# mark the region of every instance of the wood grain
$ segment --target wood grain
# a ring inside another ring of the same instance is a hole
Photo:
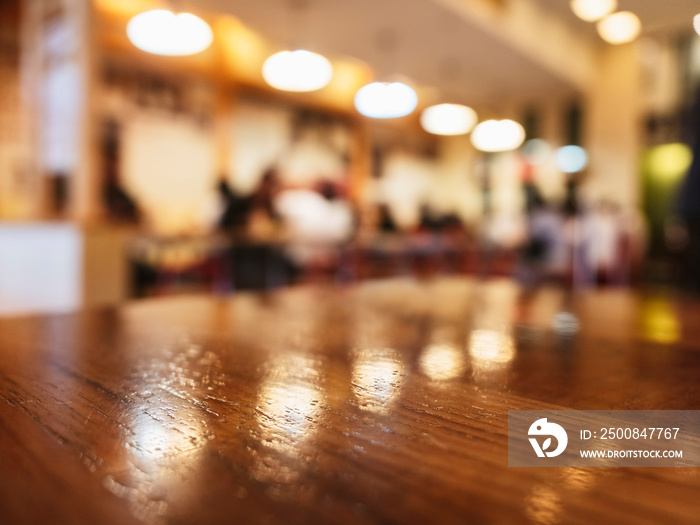
[[[430,281],[381,281],[344,288],[300,287],[265,295],[242,294],[229,298],[192,297],[142,301],[117,308],[60,316],[0,320],[0,523],[542,523],[698,523],[700,476],[697,469],[507,468],[507,410],[513,409],[565,408],[588,409],[699,409],[700,341],[697,322],[700,304],[692,300],[619,291],[587,292],[570,297],[555,288],[525,296],[512,282],[444,278]],[[575,313],[582,327],[575,336],[552,330],[552,317],[564,307]]]

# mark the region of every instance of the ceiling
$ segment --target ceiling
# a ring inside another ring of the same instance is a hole
[[[233,14],[243,22],[283,47],[300,46],[331,56],[350,56],[367,62],[382,76],[400,73],[420,85],[439,87],[435,96],[479,106],[494,100],[517,99],[545,92],[567,94],[573,91],[569,84],[474,24],[469,23],[444,6],[431,0],[311,0],[302,10],[290,8],[290,0],[203,0],[199,5]]]
[[[283,48],[295,46],[308,48],[329,56],[350,56],[367,62],[383,77],[397,73],[404,74],[418,85],[433,86],[436,100],[447,99],[472,105],[492,107],[495,101],[515,103],[543,98],[575,96],[576,90],[566,79],[536,61],[495,34],[451,9],[448,3],[431,0],[202,0],[196,5],[207,10],[229,13]],[[692,27],[692,16],[700,11],[700,2],[696,0],[619,0],[620,9],[629,9],[639,15],[646,30],[657,31]],[[575,33],[596,43],[594,25],[579,20],[570,10],[568,0],[534,0],[549,14],[554,14],[566,23]],[[525,0],[468,0],[472,2],[504,4]]]
[[[644,34],[666,32],[691,31],[693,15],[700,14],[700,0],[618,0],[618,11],[632,11],[640,18]],[[564,20],[576,27],[585,28],[594,34],[596,25],[581,20],[571,11],[568,0],[536,0],[558,15]]]

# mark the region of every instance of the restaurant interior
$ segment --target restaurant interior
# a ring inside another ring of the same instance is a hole
[[[508,417],[514,410],[700,410],[700,3],[692,0],[0,0],[0,523],[698,523],[699,461],[662,468],[508,467]]]

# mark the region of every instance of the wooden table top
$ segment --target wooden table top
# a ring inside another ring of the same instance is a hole
[[[346,288],[299,287],[268,294],[240,294],[231,298],[190,297],[147,300],[116,308],[69,315],[0,320],[0,523],[152,523],[157,524],[456,523],[698,523],[700,519],[700,468],[507,468],[507,413],[508,409],[700,409],[700,302],[614,290],[579,293],[572,300],[554,288],[524,299],[516,285],[503,279],[482,283],[460,278],[444,278],[427,282],[399,281],[370,282]],[[582,328],[573,336],[566,331],[570,318],[553,331],[552,318],[564,305],[574,310]]]

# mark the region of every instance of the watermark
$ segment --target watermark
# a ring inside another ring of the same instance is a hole
[[[541,411],[516,410],[508,412],[508,466],[515,467],[700,467],[700,411]]]

